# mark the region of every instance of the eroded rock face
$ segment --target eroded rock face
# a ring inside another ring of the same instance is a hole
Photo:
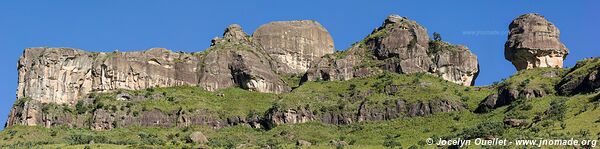
[[[432,71],[432,73],[445,79],[453,82],[459,84],[466,86],[470,86],[474,85],[475,80],[479,72],[479,68],[477,56],[470,52],[470,51],[467,47],[459,45],[451,45],[447,43],[440,41],[431,41],[430,44],[430,55],[432,59],[434,65]]]
[[[559,82],[556,87],[557,90],[560,95],[573,95],[583,93],[589,93],[597,91],[600,86],[600,58],[593,58],[589,59],[585,59],[577,62],[577,64],[567,72],[567,73]]]
[[[226,30],[222,39],[214,39],[211,47],[207,49],[205,54],[201,56],[202,60],[199,70],[199,86],[211,91],[235,86],[254,91],[273,93],[277,93],[288,92],[290,89],[276,73],[273,69],[271,58],[258,46],[250,41],[249,37],[245,34],[239,25],[231,25]]]
[[[268,55],[274,59],[277,72],[288,74],[302,74],[306,72],[310,66],[312,61],[323,56],[334,52],[334,45],[333,40],[330,34],[322,25],[315,21],[309,20],[303,20],[301,21],[286,21],[272,22],[261,26],[253,33],[253,39],[262,46]]]
[[[345,51],[329,55],[326,55],[314,61],[314,65],[306,72],[301,81],[302,82],[320,80],[348,80],[357,77],[361,77],[370,76],[382,72],[382,71],[376,68],[366,67],[359,67],[364,61],[366,59],[371,59],[374,57],[365,58],[364,55],[370,55],[367,50],[359,46],[353,46],[353,47]]]
[[[118,89],[129,89],[134,90],[152,87],[166,87],[184,85],[193,85],[197,84],[198,80],[196,76],[197,58],[189,54],[171,52],[165,49],[159,48],[155,48],[140,52],[124,52],[102,53],[86,52],[82,50],[69,48],[27,48],[20,59],[18,65],[19,79],[18,83],[17,96],[18,99],[27,97],[44,103],[73,104],[78,98],[91,92],[103,92]]]
[[[414,21],[408,19],[397,15],[390,15],[384,22],[382,26],[372,33],[365,43],[367,48],[373,50],[375,56],[380,60],[391,60],[397,63],[394,68],[388,68],[396,72],[408,74],[429,71],[432,63],[431,60],[427,54],[429,39],[426,29],[421,26]]]
[[[349,49],[345,51],[327,55],[315,61],[313,66],[306,72],[301,82],[319,80],[348,80],[357,77],[362,77],[374,75],[387,71],[406,74],[419,73],[427,73],[442,77],[444,79],[462,85],[473,85],[479,72],[477,57],[464,46],[452,45],[442,41],[429,41],[426,29],[415,22],[406,18],[395,15],[391,15],[384,21],[383,25],[374,31],[362,41],[354,45]]]
[[[509,27],[510,32],[509,33],[508,40],[505,44],[505,58],[513,63],[517,70],[527,69],[539,67],[554,67],[563,68],[563,61],[567,56],[569,51],[560,40],[560,32],[558,28],[548,21],[542,16],[538,14],[524,14],[513,20]]]

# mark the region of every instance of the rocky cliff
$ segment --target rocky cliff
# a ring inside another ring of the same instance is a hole
[[[239,87],[249,90],[270,93],[280,93],[289,91],[290,89],[283,81],[278,74],[274,71],[274,64],[271,58],[256,44],[252,42],[250,38],[242,29],[239,25],[230,25],[225,31],[222,39],[219,38],[213,39],[211,47],[204,52],[200,57],[202,60],[199,67],[199,86],[209,91],[214,91],[220,89],[232,87]]]
[[[172,52],[166,49],[156,48],[141,52],[122,52],[102,53],[86,52],[78,49],[66,48],[27,48],[24,52],[18,63],[18,71],[19,77],[17,93],[17,99],[28,98],[40,101],[43,103],[64,103],[71,104],[78,100],[78,98],[92,92],[103,92],[118,89],[125,89],[136,90],[151,87],[164,87],[184,85],[192,85],[198,82],[196,71],[198,58],[190,54],[178,53]]]
[[[414,21],[392,14],[369,36],[346,51],[333,53],[333,41],[327,31],[317,21],[287,21],[273,22],[259,27],[251,37],[244,32],[241,26],[235,24],[227,27],[224,32],[222,38],[214,38],[210,47],[202,52],[194,53],[173,52],[162,48],[155,48],[138,52],[86,52],[82,50],[69,48],[30,48],[25,50],[18,64],[19,78],[17,97],[23,104],[16,104],[11,113],[10,124],[37,125],[46,123],[48,116],[41,114],[40,104],[64,104],[73,106],[79,101],[86,99],[89,94],[115,91],[120,89],[129,90],[138,90],[157,87],[196,86],[208,91],[216,91],[227,88],[236,87],[252,91],[280,94],[292,91],[285,77],[304,75],[302,82],[314,80],[346,80],[357,77],[366,77],[388,72],[407,74],[421,73],[432,74],[461,85],[472,85],[479,71],[476,57],[464,46],[453,45],[442,41],[430,41],[426,29]],[[102,111],[92,119],[102,122],[91,127],[107,127],[105,122],[115,118],[102,116]],[[56,118],[61,116],[51,115]]]
[[[253,33],[252,37],[265,51],[270,56],[274,59],[274,63],[278,72],[286,74],[303,74],[311,65],[312,61],[323,56],[335,52],[333,40],[330,34],[322,25],[315,21],[309,20],[302,20],[300,21],[284,21],[272,22],[261,26]]]
[[[387,71],[405,74],[422,73],[429,73],[437,75],[449,81],[464,85],[473,85],[479,71],[477,57],[473,54],[465,46],[452,45],[442,41],[430,41],[425,28],[413,21],[406,18],[395,15],[390,15],[379,28],[375,30],[363,40],[355,44],[348,50],[325,56],[315,62],[315,65],[309,69],[303,79],[303,81],[323,80],[348,80],[357,77],[369,76]]]
[[[505,44],[505,58],[513,63],[517,70],[528,69],[539,67],[554,67],[563,68],[563,61],[570,52],[560,40],[560,32],[558,28],[539,14],[524,14],[513,20],[509,27],[509,31],[508,40]]]
[[[386,71],[401,73],[431,73],[456,83],[466,85],[472,85],[478,73],[477,59],[465,46],[455,46],[439,41],[430,41],[425,29],[414,21],[396,15],[392,15],[384,21],[383,25],[362,41],[346,51],[333,54],[333,42],[328,32],[317,21],[287,21],[273,22],[262,26],[250,37],[237,25],[231,25],[225,31],[222,38],[213,39],[211,47],[203,52],[191,54],[156,48],[141,52],[86,52],[78,49],[66,48],[32,48],[26,49],[18,64],[19,78],[17,98],[29,98],[46,103],[63,103],[72,104],[80,98],[91,92],[104,92],[119,89],[137,90],[152,87],[165,87],[185,85],[195,85],[210,91],[231,87],[240,87],[248,90],[271,93],[281,93],[291,90],[281,76],[285,75],[306,73],[305,81],[312,80],[347,80],[354,77],[368,76]]]

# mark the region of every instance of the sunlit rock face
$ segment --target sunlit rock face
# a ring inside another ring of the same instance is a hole
[[[563,61],[570,52],[560,40],[560,32],[558,28],[539,14],[524,14],[513,20],[509,27],[510,32],[509,33],[508,40],[505,45],[505,58],[513,63],[517,70],[528,69],[539,67],[554,67],[563,68]]]
[[[239,25],[234,24],[229,26],[225,31],[222,39],[218,38],[214,39],[210,48],[200,55],[201,61],[199,68],[199,86],[209,91],[214,91],[220,89],[232,87],[239,87],[248,90],[269,93],[282,93],[291,90],[276,73],[273,67],[272,59],[255,43],[251,41],[249,36],[245,33]]]
[[[185,85],[195,85],[198,81],[196,73],[197,62],[197,58],[189,54],[177,53],[161,48],[155,48],[139,52],[114,52],[108,53],[86,52],[82,50],[70,48],[27,48],[20,59],[18,65],[18,71],[19,77],[17,93],[17,98],[30,98],[44,103],[73,104],[78,98],[91,92],[102,92],[119,89],[127,89],[134,90],[152,87],[165,87]]]
[[[299,21],[284,21],[272,22],[261,26],[253,33],[253,39],[264,49],[267,54],[275,60],[276,71],[283,74],[302,74],[306,72],[314,60],[323,56],[334,52],[334,45],[333,40],[330,34],[322,25],[315,21],[309,20],[303,20]]]
[[[430,57],[432,58],[433,66],[431,72],[436,75],[446,80],[459,84],[466,86],[470,86],[474,85],[474,84],[479,72],[479,68],[478,59],[476,55],[472,53],[467,47],[460,45],[452,45],[448,43],[441,41],[431,41],[429,49]]]

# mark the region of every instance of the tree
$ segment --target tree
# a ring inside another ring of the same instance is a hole
[[[441,36],[442,35],[436,32],[434,32],[433,35],[434,41],[441,41],[442,40]]]

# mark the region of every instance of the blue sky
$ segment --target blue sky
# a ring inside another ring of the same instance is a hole
[[[38,1],[20,0],[8,1],[0,2],[0,71],[0,122],[4,123],[15,98],[17,79],[16,63],[24,48],[45,46],[52,47],[70,47],[84,49],[90,51],[123,51],[142,50],[154,47],[162,47],[177,51],[195,52],[201,51],[209,46],[211,38],[221,35],[226,26],[233,23],[240,24],[246,32],[251,33],[259,26],[272,21],[309,19],[318,21],[329,30],[333,37],[336,49],[343,50],[366,36],[390,14],[398,14],[416,21],[428,29],[429,33],[439,32],[446,42],[466,45],[478,56],[481,70],[475,85],[486,85],[507,77],[515,72],[515,68],[503,56],[503,47],[507,37],[507,28],[510,21],[521,14],[533,12],[542,14],[561,30],[561,39],[571,51],[565,62],[567,67],[573,66],[576,61],[582,58],[600,56],[600,51],[593,38],[600,33],[598,29],[600,13],[596,7],[600,6],[598,1],[535,1],[531,0],[477,1],[450,0],[438,1],[423,0],[419,1],[398,1],[310,0],[287,1],[275,0],[238,1],[170,0],[129,0],[125,1],[111,0],[94,1],[66,0]]]

